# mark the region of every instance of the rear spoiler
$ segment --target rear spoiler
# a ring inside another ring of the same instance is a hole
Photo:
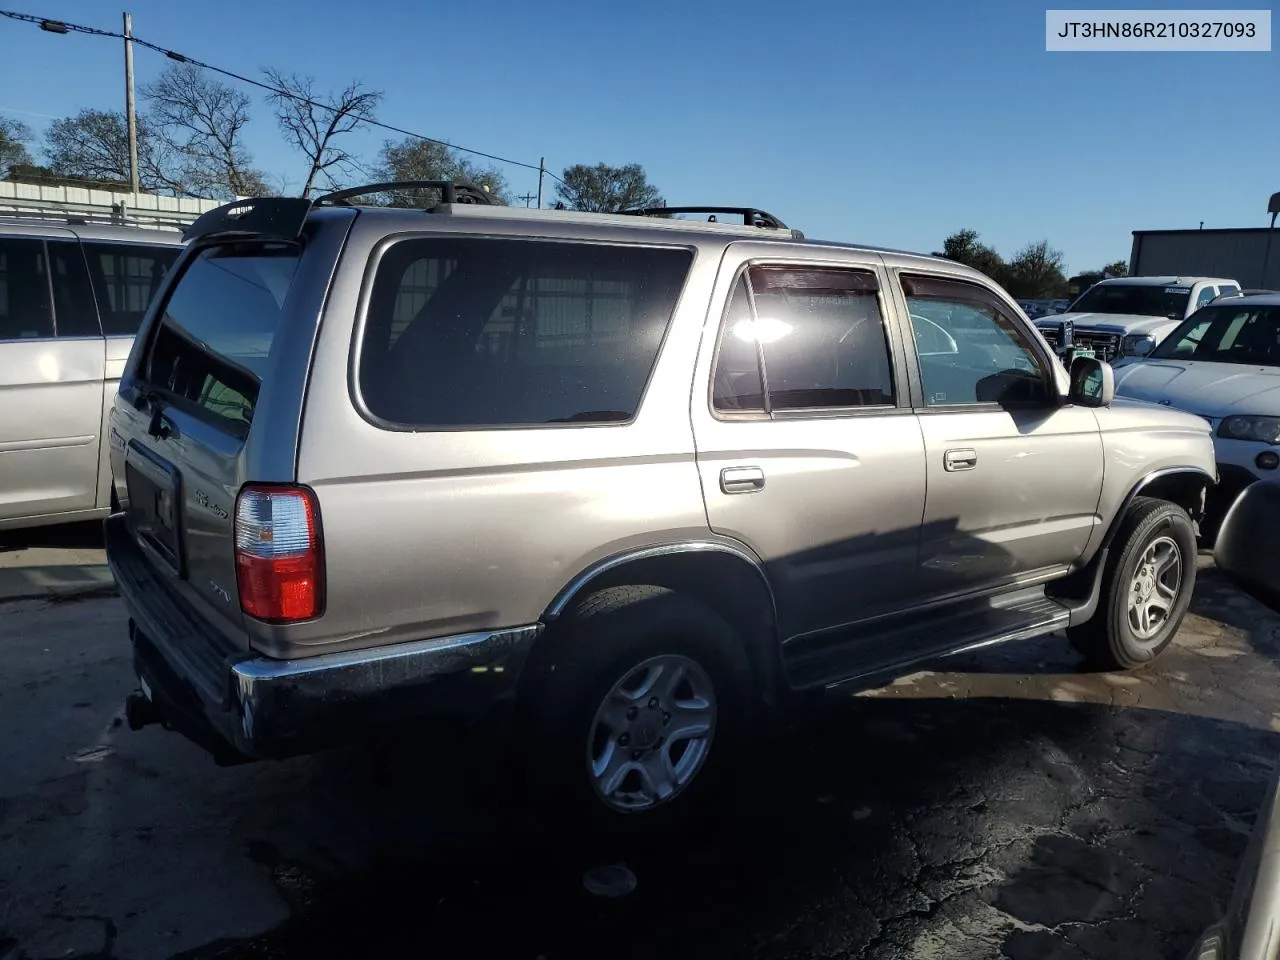
[[[344,189],[315,198],[259,197],[236,200],[206,212],[183,231],[184,242],[211,237],[239,237],[270,241],[291,242],[298,238],[312,209],[321,206],[349,206],[351,198],[395,191],[432,189],[439,191],[444,205],[455,203],[497,205],[498,201],[485,189],[466,182],[439,180],[385,182]]]
[[[237,200],[204,213],[183,231],[183,240],[187,242],[213,236],[240,236],[289,242],[297,239],[314,203],[307,198],[267,198]]]

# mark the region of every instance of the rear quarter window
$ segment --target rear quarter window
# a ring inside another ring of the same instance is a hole
[[[493,427],[564,423],[620,423],[635,417],[692,260],[689,249],[470,237],[405,239],[387,249],[378,263],[365,320],[359,333],[358,394],[368,413],[387,426],[416,428]]]
[[[224,245],[204,249],[189,262],[168,297],[148,351],[141,376],[148,384],[203,417],[244,432],[250,423],[282,310],[298,264],[299,250],[295,245]]]

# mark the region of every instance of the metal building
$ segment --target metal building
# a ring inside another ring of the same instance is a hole
[[[1235,278],[1244,288],[1280,289],[1280,240],[1267,227],[1230,229],[1192,229],[1133,231],[1133,242],[1129,267],[1130,275],[1142,276],[1179,275]]]

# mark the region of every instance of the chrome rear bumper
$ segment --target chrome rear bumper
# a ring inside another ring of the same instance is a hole
[[[231,647],[156,573],[128,530],[126,516],[117,513],[105,521],[108,562],[129,613],[135,670],[150,710],[134,701],[136,725],[157,721],[187,736],[224,762],[308,753],[434,716],[482,719],[513,699],[521,667],[542,626],[535,624],[284,660],[272,659]]]

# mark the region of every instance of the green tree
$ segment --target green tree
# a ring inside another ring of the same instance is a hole
[[[599,163],[593,166],[579,164],[565,168],[556,189],[557,196],[568,209],[593,212],[614,212],[627,209],[662,206],[664,201],[660,191],[648,181],[643,167],[635,162],[618,167]]]
[[[384,142],[379,158],[377,178],[383,182],[437,180],[468,182],[485,189],[502,204],[510,201],[510,188],[503,174],[493,166],[478,166],[457,151],[442,143],[407,136],[404,140]],[[386,205],[404,207],[419,207],[432,205],[440,200],[439,190],[402,190],[393,192],[382,200]]]
[[[128,137],[125,115],[121,112],[85,109],[74,116],[61,118],[52,123],[45,137],[45,151],[49,173],[66,180],[95,181],[110,189],[129,189],[130,178]],[[139,117],[138,134],[140,187],[145,191],[184,194],[188,191],[164,142],[152,134],[150,125]]]
[[[0,116],[0,177],[7,176],[13,167],[31,165],[33,161],[27,147],[32,138],[31,130],[22,122]]]
[[[1051,248],[1047,239],[1026,245],[1008,264],[1008,277],[1005,286],[1013,296],[1022,299],[1054,299],[1067,294],[1068,283],[1063,270],[1064,257],[1061,251]]]
[[[1008,277],[1008,268],[1001,256],[991,247],[980,242],[978,233],[970,229],[961,229],[946,238],[940,255],[955,262],[964,264],[980,271],[998,283],[1006,285]]]
[[[1069,278],[1068,282],[1069,292],[1073,296],[1083,292],[1095,284],[1108,277],[1123,277],[1128,275],[1128,263],[1124,261],[1115,261],[1097,270],[1087,271]]]

